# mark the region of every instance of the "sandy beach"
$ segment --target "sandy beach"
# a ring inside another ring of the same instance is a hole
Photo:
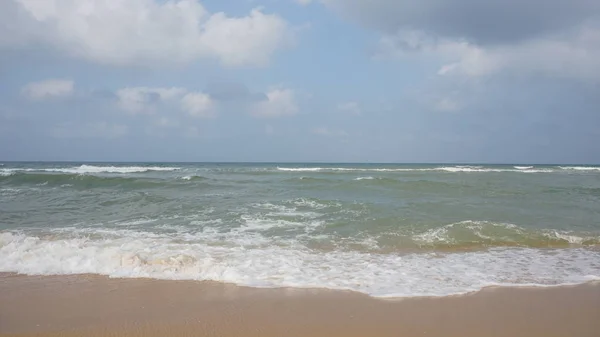
[[[600,329],[600,284],[596,283],[569,287],[535,288],[488,288],[474,294],[435,298],[377,299],[353,292],[305,289],[256,289],[217,283],[185,281],[165,281],[145,279],[113,279],[92,275],[56,276],[25,276],[13,274],[0,274],[0,336],[274,336],[486,336],[580,336],[597,336]]]

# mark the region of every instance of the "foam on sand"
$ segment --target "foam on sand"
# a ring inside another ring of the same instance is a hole
[[[155,233],[134,230],[84,229],[68,228],[53,230],[44,234],[9,232],[0,232],[0,271],[37,275],[90,273],[115,277],[190,280],[209,280],[258,287],[288,287],[341,289],[352,290],[378,297],[440,296],[470,292],[492,285],[508,285],[512,286],[535,285],[544,286],[581,283],[600,278],[600,251],[583,248],[558,249],[502,248],[456,253],[428,252],[403,254],[397,253],[374,253],[352,250],[317,251],[296,240],[276,241],[261,235],[261,231],[279,227],[295,226],[294,222],[284,221],[270,223],[264,220],[248,218],[246,225],[226,233],[207,226],[201,232]],[[320,226],[316,220],[313,226]]]

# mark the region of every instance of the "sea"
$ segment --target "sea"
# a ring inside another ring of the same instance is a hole
[[[473,292],[489,286],[552,286],[578,284],[600,279],[600,166],[560,165],[343,164],[251,163],[28,163],[0,162],[0,272],[40,275],[97,274],[117,278],[147,278],[222,282],[252,287],[326,288],[355,291],[377,297],[443,296]]]

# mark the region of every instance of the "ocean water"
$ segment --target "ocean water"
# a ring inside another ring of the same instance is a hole
[[[441,296],[471,292],[486,286],[549,286],[580,283],[600,279],[600,166],[320,164],[51,163],[1,163],[0,168],[0,271],[37,275],[90,273],[119,277],[140,277],[218,281],[256,287],[309,287],[352,290],[379,297]]]

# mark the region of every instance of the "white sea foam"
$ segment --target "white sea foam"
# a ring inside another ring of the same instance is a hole
[[[137,173],[153,171],[173,171],[181,168],[175,167],[145,166],[100,166],[86,165],[82,165],[78,167],[68,168],[44,169],[44,171],[55,172],[71,173],[78,174],[101,173]]]
[[[563,170],[586,171],[600,171],[600,167],[596,166],[560,166],[559,168]]]
[[[141,218],[140,219],[136,219],[125,221],[117,221],[113,223],[117,224],[115,225],[127,227],[128,226],[137,226],[152,223],[157,221],[157,219],[153,219]]]
[[[292,207],[288,206],[269,203],[255,204],[254,207],[261,209],[269,210],[269,212],[264,215],[271,217],[294,217],[311,218],[315,218],[320,216],[322,214],[310,211],[300,210],[296,207]]]
[[[291,205],[292,204],[299,207],[305,207],[310,208],[315,210],[319,210],[324,209],[330,207],[339,207],[343,206],[340,203],[336,202],[331,202],[328,204],[313,200],[304,198],[301,198],[290,201]]]
[[[338,167],[321,167],[299,168],[289,168],[277,167],[277,170],[281,171],[298,172],[361,172],[399,172],[422,171],[429,171],[434,169],[420,168],[371,168],[360,168]]]
[[[526,173],[551,173],[556,172],[555,170],[548,168],[544,168],[540,169],[525,169],[527,170],[520,169],[519,172]]]
[[[468,220],[430,229],[422,233],[413,235],[412,237],[414,241],[423,245],[434,244],[457,244],[457,239],[452,234],[453,229],[454,230],[466,229],[471,234],[481,239],[492,239],[483,233],[487,229],[503,230],[517,234],[523,234],[523,229],[513,224],[507,223],[496,223],[485,221],[476,221]]]
[[[0,190],[0,195],[11,195],[20,193],[20,192],[24,190],[20,189],[10,188],[3,188],[1,189]]]
[[[123,174],[130,173],[139,173],[153,171],[173,171],[181,169],[177,167],[147,166],[105,166],[81,165],[81,166],[57,168],[8,168],[0,170],[0,175],[8,175],[20,172],[54,172],[58,173],[81,174],[108,173],[119,173]]]
[[[373,180],[377,178],[371,176],[367,176],[365,177],[360,177],[353,179],[357,181],[364,180]]]
[[[442,244],[452,245],[460,243],[458,241],[472,240],[471,243],[481,239],[491,242],[497,240],[516,245],[523,245],[525,240],[541,240],[545,238],[548,240],[548,245],[552,242],[557,243],[561,242],[576,245],[583,245],[596,243],[600,243],[598,236],[592,235],[575,234],[569,231],[549,230],[542,230],[539,232],[529,232],[525,229],[516,225],[508,223],[497,223],[485,221],[476,221],[469,220],[430,229],[422,233],[413,235],[412,239],[417,243],[425,246],[429,245]]]
[[[436,169],[422,168],[360,168],[338,167],[321,167],[299,168],[287,168],[279,167],[277,168],[279,171],[300,172],[400,172],[423,171],[430,171]]]
[[[458,166],[446,166],[426,168],[365,168],[333,167],[322,167],[300,168],[288,168],[278,167],[278,171],[301,172],[430,172],[432,171],[456,173],[471,173],[475,172],[479,173],[492,172],[500,173],[501,172],[541,173],[551,173],[556,171],[548,168],[544,169],[530,169],[534,167],[497,168],[478,166],[460,165]]]
[[[590,238],[578,236],[568,232],[553,230],[549,231],[546,231],[543,235],[551,239],[557,239],[566,241],[572,244],[578,244],[578,245],[582,244],[587,240],[591,240],[596,238]]]
[[[2,168],[4,169],[0,169],[0,176],[8,176],[13,175],[16,171],[16,169],[6,168]]]
[[[293,228],[304,229],[305,232],[310,232],[317,227],[322,226],[324,222],[315,220],[309,221],[300,221],[302,222],[279,219],[274,219],[269,217],[277,214],[270,213],[265,216],[256,216],[244,215],[240,218],[244,221],[241,227],[233,230],[234,231],[256,231],[260,232],[269,230],[275,228]],[[298,214],[306,215],[306,213],[300,213]]]
[[[484,168],[480,167],[462,166],[454,166],[452,167],[442,167],[434,169],[433,170],[445,171],[450,172],[508,172],[512,170],[502,169]]]
[[[278,170],[282,171],[301,172],[315,172],[319,171],[326,170],[325,168],[289,168],[277,167]]]
[[[255,232],[233,231],[226,234],[208,226],[199,234],[182,233],[160,234],[128,230],[74,229],[55,230],[53,235],[30,234],[5,232],[0,233],[0,271],[30,274],[63,274],[92,273],[118,277],[147,277],[165,279],[211,280],[260,287],[312,287],[353,290],[380,297],[437,296],[470,292],[491,285],[550,285],[571,284],[600,279],[600,252],[582,248],[547,250],[539,249],[494,249],[486,251],[458,253],[376,254],[345,250],[322,252],[307,248],[298,243],[287,245],[277,244]]]

